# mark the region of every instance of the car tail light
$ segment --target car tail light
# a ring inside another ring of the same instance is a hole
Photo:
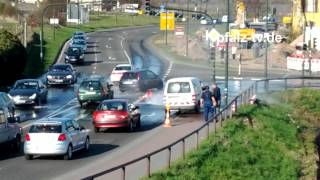
[[[192,95],[192,102],[195,102],[196,100],[196,95]]]
[[[66,135],[64,134],[60,134],[58,138],[58,141],[66,141]]]
[[[25,141],[30,141],[31,139],[29,134],[27,133],[25,136]]]
[[[93,114],[93,120],[96,120],[97,118],[98,113],[95,111]]]

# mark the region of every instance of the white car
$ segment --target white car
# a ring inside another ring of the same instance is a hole
[[[51,118],[34,122],[30,128],[29,132],[25,136],[24,150],[25,158],[29,160],[33,159],[35,155],[42,155],[46,156],[51,155],[63,155],[64,159],[68,160],[72,159],[73,152],[84,149],[85,151],[89,150],[90,142],[89,134],[89,130],[85,129],[84,127],[80,126],[78,122],[72,119],[68,118]]]
[[[124,73],[130,71],[132,71],[132,66],[129,64],[120,64],[118,65],[113,69],[111,74],[110,76],[110,80],[113,82],[119,82],[123,74]]]
[[[202,92],[202,88],[203,84],[201,80],[195,77],[181,77],[179,78],[175,78],[169,79],[166,83],[166,85],[164,91],[164,106],[169,105],[171,110],[175,111],[179,111],[183,110],[184,111],[193,110],[197,113],[199,113],[200,109],[200,101]]]

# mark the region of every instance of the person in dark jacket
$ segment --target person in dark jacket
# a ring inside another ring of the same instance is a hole
[[[215,111],[218,107],[220,110],[221,100],[221,93],[220,89],[215,82],[212,86],[212,90],[213,96],[216,102],[216,106]]]
[[[202,91],[201,102],[201,106],[203,106],[204,110],[204,120],[207,121],[209,120],[210,116],[210,114],[214,112],[213,108],[214,109],[216,105],[216,102],[211,91],[209,90],[209,86],[205,86],[204,89],[203,93]]]

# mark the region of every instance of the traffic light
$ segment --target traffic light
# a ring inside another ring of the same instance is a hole
[[[145,0],[145,13],[148,14],[150,13],[151,8],[150,4],[150,0]]]

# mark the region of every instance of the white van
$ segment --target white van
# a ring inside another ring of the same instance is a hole
[[[200,110],[200,102],[202,91],[202,83],[198,78],[194,77],[182,77],[178,78],[174,78],[167,81],[164,91],[164,106],[168,105],[170,106],[170,110],[194,110],[198,113]]]

